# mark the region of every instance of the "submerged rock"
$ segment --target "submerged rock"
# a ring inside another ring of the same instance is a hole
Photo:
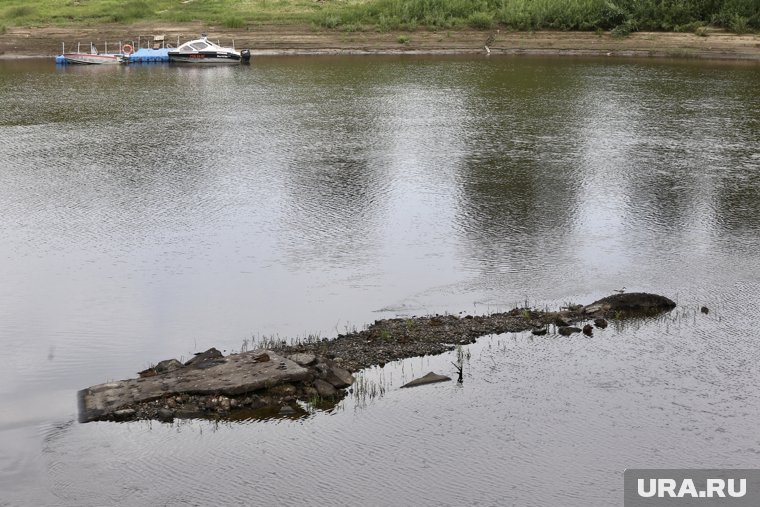
[[[406,384],[402,385],[401,388],[406,388],[418,386],[446,381],[450,381],[452,379],[450,377],[434,373],[435,372],[429,372],[429,373],[420,378],[411,381]]]

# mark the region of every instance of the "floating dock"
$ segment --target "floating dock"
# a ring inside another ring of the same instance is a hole
[[[168,48],[153,49],[141,48],[127,57],[128,63],[154,63],[167,62],[169,61],[168,52]]]
[[[168,52],[168,48],[153,49],[145,48],[140,48],[135,52],[125,57],[127,63],[163,63],[169,61]],[[67,63],[63,56],[64,55],[59,55],[55,57],[55,64],[65,64]]]

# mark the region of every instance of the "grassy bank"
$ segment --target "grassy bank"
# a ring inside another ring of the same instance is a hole
[[[698,32],[708,26],[720,27],[736,33],[760,31],[760,0],[188,0],[138,0],[127,2],[112,0],[6,0],[0,8],[0,33],[9,27],[53,25],[63,26],[111,23],[128,24],[146,21],[173,23],[199,22],[236,29],[261,24],[305,24],[348,31],[381,30],[414,30],[419,27],[438,29],[468,27],[485,30],[496,26],[517,30],[611,30],[617,34],[624,35],[633,31],[653,31]]]

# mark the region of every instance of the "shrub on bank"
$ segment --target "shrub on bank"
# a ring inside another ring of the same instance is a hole
[[[17,26],[114,22],[126,24],[142,21],[186,22],[199,21],[206,24],[237,28],[258,23],[309,24],[330,28],[359,27],[375,27],[380,30],[412,30],[421,25],[434,30],[468,26],[486,30],[497,24],[507,29],[524,30],[614,30],[619,33],[641,30],[693,32],[709,24],[739,33],[758,31],[760,27],[760,0],[323,0],[317,2],[313,0],[226,0],[183,2],[172,0],[138,0],[127,2],[116,0],[89,0],[85,2],[59,2],[52,0],[4,0],[4,7],[0,8],[0,25]]]

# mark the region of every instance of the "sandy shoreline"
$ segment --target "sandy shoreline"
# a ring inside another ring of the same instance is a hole
[[[238,48],[250,48],[253,55],[364,54],[485,54],[486,44],[492,54],[537,55],[659,57],[760,61],[760,35],[738,35],[716,31],[700,36],[690,33],[662,33],[638,32],[623,38],[589,32],[527,32],[462,30],[401,32],[349,32],[316,29],[310,26],[266,26],[235,30],[191,24],[176,25],[142,24],[129,26],[108,25],[95,27],[76,27],[10,28],[0,35],[0,59],[35,57],[52,57],[61,53],[62,43],[72,47],[79,42],[86,44],[92,42],[101,47],[105,41],[112,45],[140,40],[145,44],[155,35],[164,35],[169,43],[176,43],[178,36],[182,42],[196,37],[201,31],[207,31],[211,39],[219,39],[224,45],[233,41]]]

